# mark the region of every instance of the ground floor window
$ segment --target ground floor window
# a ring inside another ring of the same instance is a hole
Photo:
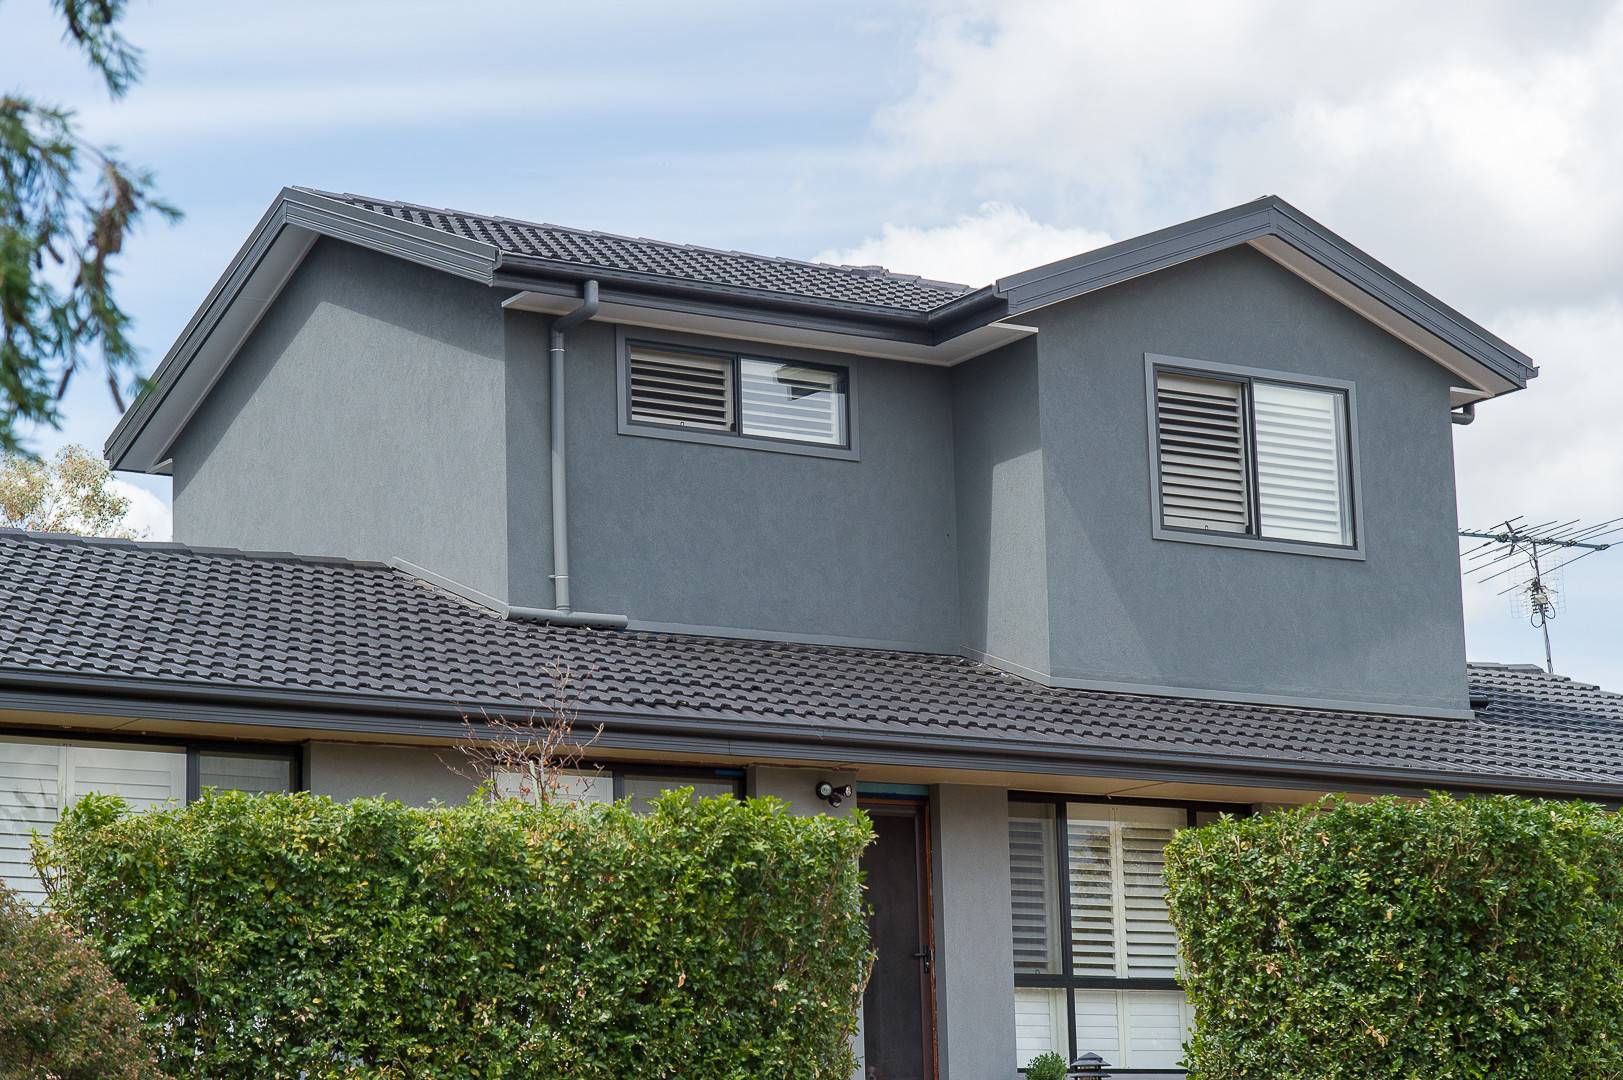
[[[48,834],[68,804],[91,791],[121,795],[136,809],[149,809],[191,801],[206,787],[257,792],[292,790],[298,786],[298,752],[295,748],[256,750],[131,742],[64,741],[56,738],[0,738],[0,880],[27,899],[42,900],[43,891],[29,861],[33,834]]]
[[[692,788],[695,798],[722,795],[743,796],[744,771],[736,769],[631,768],[602,766],[564,770],[554,774],[555,800],[564,803],[607,803],[626,798],[637,812],[646,812],[660,795],[679,788]],[[496,789],[503,797],[527,799],[538,785],[517,772],[499,771],[496,775]]]
[[[1184,808],[1107,805],[1077,801],[1014,797],[1008,808],[1018,1064],[1023,1069],[1037,1054],[1055,1050],[1071,1060],[1084,1053],[1096,1053],[1117,1070],[1178,1068],[1192,1016],[1175,979],[1178,963],[1177,940],[1168,918],[1162,875],[1164,849],[1177,830],[1193,823],[1192,813]]]

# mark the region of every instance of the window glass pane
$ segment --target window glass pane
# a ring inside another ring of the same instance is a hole
[[[1250,530],[1243,392],[1240,383],[1160,371],[1156,373],[1156,434],[1159,460],[1162,522],[1168,527],[1243,534]]]
[[[1350,515],[1347,509],[1345,399],[1342,393],[1258,382],[1254,386],[1253,395],[1261,533],[1264,537],[1341,545],[1352,544]]]
[[[1121,1065],[1128,1068],[1177,1068],[1181,1062],[1183,1041],[1189,1036],[1190,1015],[1183,993],[1175,991],[1127,991],[1122,993],[1127,1043],[1127,1053]]]
[[[1061,936],[1059,920],[1058,863],[1055,839],[1056,811],[1051,804],[1010,803],[1009,815],[1010,873],[1014,963],[1016,973],[1058,973],[1061,969]]]
[[[1123,1056],[1120,1005],[1120,992],[1112,990],[1077,990],[1075,994],[1075,1015],[1078,1056],[1089,1052],[1097,1054],[1110,1066],[1129,1067]]]
[[[628,367],[631,418],[638,422],[699,429],[730,431],[733,427],[732,364],[731,358],[653,349],[636,345],[630,351]]]
[[[752,359],[742,359],[739,363],[741,431],[747,435],[842,446],[846,444],[846,390],[844,373],[835,370]]]
[[[203,790],[212,788],[263,794],[292,791],[293,783],[293,763],[289,757],[282,755],[262,755],[221,752],[198,752],[199,787]]]
[[[666,792],[683,788],[694,788],[694,798],[736,795],[737,783],[727,779],[713,779],[671,776],[641,776],[627,775],[622,778],[623,794],[636,812],[645,813],[651,809],[653,800]]]
[[[1064,990],[1050,989],[1017,988],[1015,992],[1015,1015],[1017,1066],[1024,1069],[1035,1056],[1052,1050],[1068,1057],[1068,1033],[1065,1020],[1066,995]]]
[[[559,804],[576,805],[587,803],[609,803],[613,801],[613,781],[610,773],[585,770],[568,770],[555,773],[553,777],[554,789],[552,793],[553,801]],[[496,791],[501,798],[539,803],[542,783],[539,771],[535,774],[517,770],[503,770],[496,773],[494,779]]]
[[[1168,917],[1162,873],[1164,848],[1186,819],[1183,810],[1152,807],[1114,808],[1082,803],[1067,804],[1067,849],[1073,973],[1080,976],[1175,978],[1178,963],[1176,939]]]

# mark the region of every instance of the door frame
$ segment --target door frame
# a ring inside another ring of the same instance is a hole
[[[936,976],[938,961],[935,925],[933,866],[933,840],[931,828],[931,799],[927,796],[858,796],[858,807],[873,817],[904,817],[914,820],[917,852],[916,879],[918,886],[920,924],[923,928],[924,948],[928,954],[927,977],[922,981],[921,1006],[926,1022],[921,1032],[928,1076],[939,1080],[938,1026]]]

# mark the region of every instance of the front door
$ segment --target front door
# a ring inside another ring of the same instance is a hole
[[[863,800],[862,806],[872,817],[876,838],[862,857],[871,908],[870,931],[876,958],[863,1003],[865,1080],[933,1080],[935,1072],[933,965],[929,886],[930,853],[925,803],[916,800]]]

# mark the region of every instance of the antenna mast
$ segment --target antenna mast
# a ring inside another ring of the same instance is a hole
[[[1564,523],[1556,520],[1528,526],[1520,516],[1509,519],[1492,530],[1460,529],[1460,536],[1484,541],[1461,554],[1465,573],[1481,583],[1503,578],[1512,582],[1498,593],[1509,596],[1534,627],[1542,631],[1547,671],[1554,674],[1549,622],[1565,608],[1558,575],[1570,564],[1613,546],[1619,540],[1609,539],[1623,532],[1623,516],[1594,525],[1584,525],[1576,519]]]

